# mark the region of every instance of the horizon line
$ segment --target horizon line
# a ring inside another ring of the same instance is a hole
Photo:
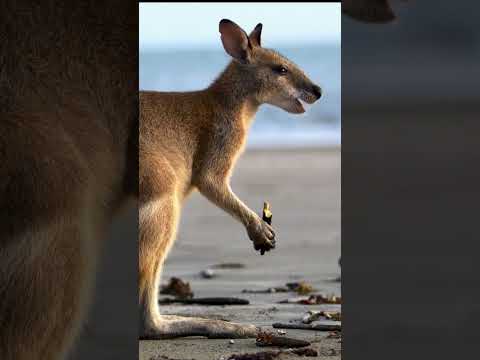
[[[147,45],[139,46],[139,53],[143,53],[179,51],[183,51],[204,50],[209,51],[216,50],[220,50],[224,51],[223,47],[219,44],[218,46],[213,44],[209,45],[191,44],[187,44],[185,45],[175,46],[167,45],[157,46]],[[341,47],[341,41],[337,41],[332,41],[310,42],[295,43],[271,44],[271,46],[267,46],[264,48],[296,48],[310,46],[320,46],[324,45],[333,46],[337,46]]]

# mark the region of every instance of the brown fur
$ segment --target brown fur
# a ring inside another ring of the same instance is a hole
[[[392,9],[390,2],[387,0],[342,0],[342,12],[352,18],[358,21],[368,23],[389,23],[396,19],[396,16]]]
[[[146,338],[162,338],[191,335],[203,335],[213,337],[243,337],[256,335],[256,328],[218,321],[159,316],[157,300],[158,284],[163,263],[174,241],[182,205],[191,191],[198,190],[208,199],[234,217],[244,225],[256,250],[267,251],[275,247],[273,228],[264,222],[233,193],[228,182],[236,161],[243,149],[248,131],[257,110],[262,103],[270,103],[293,113],[300,113],[305,110],[297,98],[312,103],[320,97],[320,88],[312,83],[302,71],[290,61],[273,51],[261,47],[261,23],[249,36],[233,22],[222,20],[219,25],[225,49],[234,59],[214,83],[205,90],[185,93],[140,91],[140,179],[139,298],[141,317],[141,337]],[[281,66],[289,69],[285,75],[278,72]]]
[[[0,52],[0,163],[0,349],[0,360],[64,359],[80,329],[89,302],[98,250],[103,236],[112,218],[126,199],[138,194],[138,120],[136,116],[136,102],[130,93],[136,86],[135,74],[137,64],[130,56],[136,49],[136,34],[127,24],[132,23],[127,14],[135,14],[136,4],[127,9],[115,4],[116,11],[112,14],[109,3],[103,9],[99,4],[86,2],[78,5],[47,1],[37,5],[30,2],[10,1],[2,9]]]

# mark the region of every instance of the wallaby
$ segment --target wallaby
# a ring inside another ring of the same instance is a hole
[[[29,2],[12,1],[4,9],[1,25],[0,80],[0,360],[59,360],[67,357],[82,326],[90,300],[95,276],[95,265],[102,242],[114,215],[131,199],[138,197],[138,104],[136,96],[136,58],[131,56],[137,50],[135,29],[124,24],[135,24],[135,4],[125,7],[115,4],[116,12],[111,12],[112,4],[63,6],[57,2],[47,1],[37,6]]]
[[[264,252],[275,248],[275,235],[273,229],[235,195],[229,185],[229,180],[236,161],[243,150],[248,130],[260,105],[266,103],[274,105],[292,113],[299,114],[305,111],[302,102],[313,103],[321,97],[321,89],[308,78],[295,64],[276,52],[261,46],[262,24],[258,24],[249,35],[232,21],[224,19],[218,24],[224,49],[233,59],[219,77],[205,90],[190,92],[166,92],[140,91],[139,192],[139,301],[142,338],[166,338],[182,336],[199,335],[210,337],[255,337],[257,332],[256,326],[235,324],[223,321],[160,315],[158,305],[158,288],[163,264],[174,241],[182,206],[188,195],[195,189],[216,205],[241,222],[245,227],[255,249]]]

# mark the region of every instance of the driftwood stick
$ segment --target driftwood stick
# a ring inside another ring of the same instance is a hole
[[[298,339],[282,336],[277,336],[267,332],[260,332],[257,336],[256,341],[256,345],[261,347],[270,346],[282,347],[291,348],[296,348],[310,346],[310,342]]]
[[[236,298],[224,297],[209,297],[207,298],[202,298],[180,299],[168,299],[170,298],[160,300],[159,303],[164,304],[178,303],[187,304],[211,305],[248,305],[250,300]]]
[[[314,323],[310,324],[296,323],[276,323],[272,324],[272,328],[295,329],[311,330],[326,331],[341,331],[341,322],[335,321],[325,323]]]
[[[227,360],[273,360],[279,358],[283,354],[292,354],[297,355],[301,357],[317,357],[318,353],[315,349],[309,348],[301,348],[299,349],[294,349],[274,351],[269,351],[254,353],[238,354],[234,354],[230,356]]]

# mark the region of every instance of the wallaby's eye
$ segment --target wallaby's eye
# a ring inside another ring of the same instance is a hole
[[[279,67],[275,67],[274,70],[277,73],[281,75],[284,75],[288,73],[288,71],[286,67],[282,66],[277,66]]]

